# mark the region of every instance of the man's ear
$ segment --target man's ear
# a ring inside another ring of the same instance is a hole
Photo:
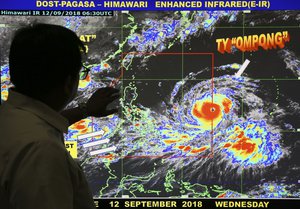
[[[71,95],[73,91],[74,87],[74,82],[71,76],[69,75],[68,75],[65,81],[64,86],[64,93],[67,95]]]
[[[79,83],[79,72],[77,76],[68,75],[65,82],[64,91],[65,91],[64,93],[69,97],[69,101],[73,100],[76,97]]]

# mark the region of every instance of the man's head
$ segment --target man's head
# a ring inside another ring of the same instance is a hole
[[[79,72],[82,66],[81,52],[85,50],[83,44],[74,32],[61,26],[44,24],[36,24],[21,29],[17,31],[10,48],[9,61],[11,82],[13,83],[17,91],[24,94],[47,103],[47,98],[52,95],[56,95],[57,97],[58,103],[65,103],[63,104],[55,104],[58,106],[63,106],[73,98],[76,92],[78,86]]]

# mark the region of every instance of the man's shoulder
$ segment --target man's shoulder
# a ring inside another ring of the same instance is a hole
[[[39,118],[35,115],[30,112],[24,110],[19,108],[17,108],[7,103],[4,103],[4,104],[0,106],[0,127],[14,126],[13,127],[19,126],[18,128],[26,127],[26,128],[30,127],[34,124],[39,121]]]
[[[52,127],[48,125],[45,121],[41,119],[33,113],[17,108],[13,107],[8,104],[4,104],[4,105],[0,107],[0,119],[1,139],[4,140],[7,142],[11,142],[20,140],[23,141],[30,140],[32,141],[44,139],[44,140],[51,139],[53,140],[53,137],[55,137],[52,132]]]

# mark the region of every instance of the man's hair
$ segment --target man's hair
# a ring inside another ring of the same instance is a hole
[[[32,97],[37,98],[50,92],[55,87],[59,85],[63,85],[68,76],[77,76],[82,65],[82,61],[81,54],[84,49],[84,45],[73,31],[58,25],[40,24],[35,24],[19,29],[16,33],[12,42],[9,55],[9,62],[11,82],[12,82],[18,91]]]

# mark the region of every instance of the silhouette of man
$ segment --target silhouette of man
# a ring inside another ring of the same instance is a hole
[[[73,109],[62,111],[66,106],[76,95],[79,79],[79,73],[86,75],[87,71],[81,71],[82,65],[82,60],[81,56],[84,46],[74,32],[61,26],[44,24],[36,24],[20,29],[16,34],[10,47],[9,61],[11,81],[15,87],[10,89],[8,99],[0,108],[0,204],[2,209],[90,209],[95,208],[85,177],[81,168],[70,156],[64,145],[63,133],[67,132],[69,125],[88,116],[100,117],[115,113],[116,109],[106,110],[107,105],[119,97],[118,90],[111,88],[103,88],[96,91],[91,97],[86,104]]]

